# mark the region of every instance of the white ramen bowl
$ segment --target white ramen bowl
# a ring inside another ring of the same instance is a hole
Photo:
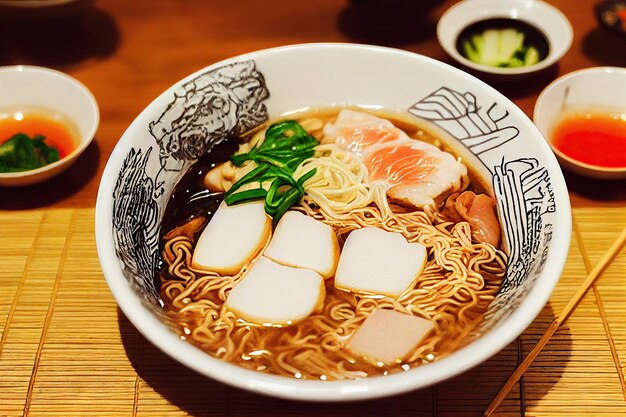
[[[466,73],[430,58],[399,50],[371,46],[343,44],[307,44],[270,49],[243,55],[209,66],[176,83],[149,105],[132,123],[114,149],[103,175],[96,205],[96,235],[99,257],[108,284],[122,311],[144,336],[173,358],[204,375],[239,388],[281,398],[321,401],[342,401],[377,398],[425,387],[459,374],[481,363],[513,341],[533,321],[548,299],[559,278],[569,249],[571,222],[569,201],[566,186],[556,159],[540,133],[522,111],[494,89]],[[499,214],[504,226],[504,237],[512,259],[506,281],[473,342],[442,359],[404,372],[349,381],[323,381],[301,380],[259,373],[219,360],[180,338],[163,320],[163,311],[152,279],[158,260],[158,225],[173,187],[201,151],[234,130],[252,127],[274,117],[305,108],[350,105],[395,110],[419,119],[450,139],[449,144],[494,184]]]

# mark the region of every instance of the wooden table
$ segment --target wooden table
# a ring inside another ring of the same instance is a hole
[[[337,0],[277,1],[101,0],[77,16],[30,22],[0,21],[0,64],[28,63],[54,67],[75,76],[92,90],[100,104],[102,120],[94,142],[70,171],[47,183],[26,188],[0,190],[0,416],[126,416],[241,416],[245,415],[358,416],[479,416],[524,353],[531,347],[626,224],[626,181],[599,182],[567,174],[575,221],[571,250],[565,271],[547,307],[527,331],[517,341],[488,362],[459,377],[436,386],[394,398],[350,404],[305,404],[266,398],[224,386],[185,369],[149,344],[121,313],[110,294],[101,273],[94,242],[94,204],[99,181],[107,159],[124,130],[149,102],[174,82],[207,65],[241,53],[280,45],[317,41],[334,41],[372,43],[398,47],[450,62],[434,37],[437,19],[454,1],[414,0],[366,0],[352,3]],[[619,256],[567,324],[558,333],[498,410],[499,415],[565,416],[626,415],[624,369],[626,358],[626,281],[626,254]],[[604,65],[626,66],[626,41],[596,28],[591,0],[554,0],[576,29],[572,48],[556,68],[540,76],[513,83],[494,85],[530,116],[538,93],[555,77],[580,68]]]

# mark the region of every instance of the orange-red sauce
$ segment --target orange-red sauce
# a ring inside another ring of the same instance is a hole
[[[58,150],[61,158],[70,154],[77,146],[78,141],[75,129],[70,122],[61,116],[53,113],[47,113],[41,110],[23,110],[0,111],[0,144],[11,138],[14,134],[23,133],[32,138],[36,135],[43,135],[46,139],[45,141],[48,146],[53,146]]]
[[[615,168],[621,168],[626,167],[626,116],[612,116],[604,114],[582,114],[570,116],[562,120],[553,131],[551,139],[554,147],[568,157],[587,164],[604,167]]]

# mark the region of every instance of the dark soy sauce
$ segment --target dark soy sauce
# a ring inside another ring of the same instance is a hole
[[[240,141],[236,138],[227,138],[226,140],[215,146],[190,167],[175,187],[169,199],[163,216],[160,239],[163,240],[163,236],[176,227],[183,225],[193,218],[200,216],[210,219],[223,200],[223,193],[209,195],[210,191],[206,189],[203,183],[205,175],[216,166],[229,160],[232,155],[237,151]]]
[[[524,46],[534,46],[537,50],[539,54],[539,61],[545,60],[550,50],[550,46],[546,36],[538,29],[534,26],[522,20],[507,18],[495,18],[476,22],[466,27],[457,38],[456,45],[457,51],[463,56],[465,56],[463,49],[463,41],[471,39],[473,35],[478,35],[489,29],[515,29],[524,34]]]
[[[203,184],[205,175],[214,167],[229,160],[232,155],[237,151],[240,142],[237,138],[229,137],[221,143],[216,145],[189,168],[175,187],[168,201],[162,220],[159,238],[159,255],[163,252],[165,242],[163,237],[174,228],[184,225],[195,217],[202,216],[209,221],[225,197],[223,193],[211,193]],[[157,269],[154,275],[154,285],[158,290],[161,286],[161,279],[162,269],[165,265],[164,261],[160,258]]]

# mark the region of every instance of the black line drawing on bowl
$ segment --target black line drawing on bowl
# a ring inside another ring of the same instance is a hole
[[[532,284],[542,270],[547,258],[553,227],[543,216],[548,213],[556,213],[556,207],[551,181],[546,168],[541,166],[536,158],[523,158],[507,161],[503,158],[501,162],[494,166],[488,163],[485,154],[504,145],[520,135],[520,129],[506,123],[510,113],[506,110],[497,110],[498,104],[494,102],[486,109],[479,104],[475,94],[468,92],[461,92],[442,86],[410,107],[409,113],[433,123],[446,131],[467,148],[490,172],[506,243],[509,251],[509,263],[506,276],[496,300],[491,304],[480,332],[486,331],[501,319],[512,313],[530,289]]]
[[[507,227],[504,229],[509,247],[509,265],[506,279],[501,288],[501,293],[505,293],[511,289],[522,284],[527,277],[541,272],[545,263],[547,254],[547,243],[552,239],[552,225],[544,222],[545,213],[554,213],[556,209],[552,185],[546,168],[541,166],[536,158],[524,158],[505,162],[494,167],[495,172],[492,179],[500,216]]]
[[[163,171],[181,172],[186,166],[186,162],[196,160],[229,135],[238,135],[259,125],[268,119],[267,109],[263,101],[270,96],[263,76],[257,69],[254,61],[249,60],[225,65],[205,73],[185,83],[174,92],[174,98],[159,117],[148,125],[150,133],[156,140],[159,147],[159,155]]]
[[[409,108],[409,113],[432,122],[441,127],[461,142],[473,153],[478,156],[485,152],[499,147],[518,136],[520,132],[516,126],[499,126],[509,115],[507,109],[497,115],[497,103],[493,103],[487,110],[478,105],[476,96],[470,92],[462,93],[447,87],[441,87]]]
[[[155,187],[154,180],[147,174],[146,169],[152,149],[144,151],[131,148],[123,163],[113,191],[113,236],[117,254],[124,266],[127,278],[132,277],[129,281],[134,285],[151,301],[158,299],[158,293],[153,282],[153,270],[159,259],[158,250],[159,207],[154,195]]]
[[[494,167],[493,184],[500,216],[505,226],[504,231],[509,244],[509,264],[504,282],[498,295],[491,304],[478,331],[474,337],[478,338],[515,311],[532,288],[535,281],[543,269],[548,255],[548,247],[553,235],[553,224],[546,221],[546,214],[556,212],[553,188],[546,168],[541,166],[536,158],[521,158],[503,163]]]
[[[238,135],[267,121],[269,116],[264,101],[270,96],[263,74],[257,70],[255,61],[248,60],[231,63],[209,70],[184,83],[173,94],[173,98],[157,119],[149,123],[148,130],[157,143],[151,146],[130,149],[121,167],[113,193],[113,230],[115,249],[124,266],[124,274],[131,284],[143,294],[148,304],[154,304],[159,298],[154,277],[160,263],[159,242],[160,220],[169,195],[178,179],[197,158],[209,151],[229,135]],[[159,178],[167,173],[169,182]]]

